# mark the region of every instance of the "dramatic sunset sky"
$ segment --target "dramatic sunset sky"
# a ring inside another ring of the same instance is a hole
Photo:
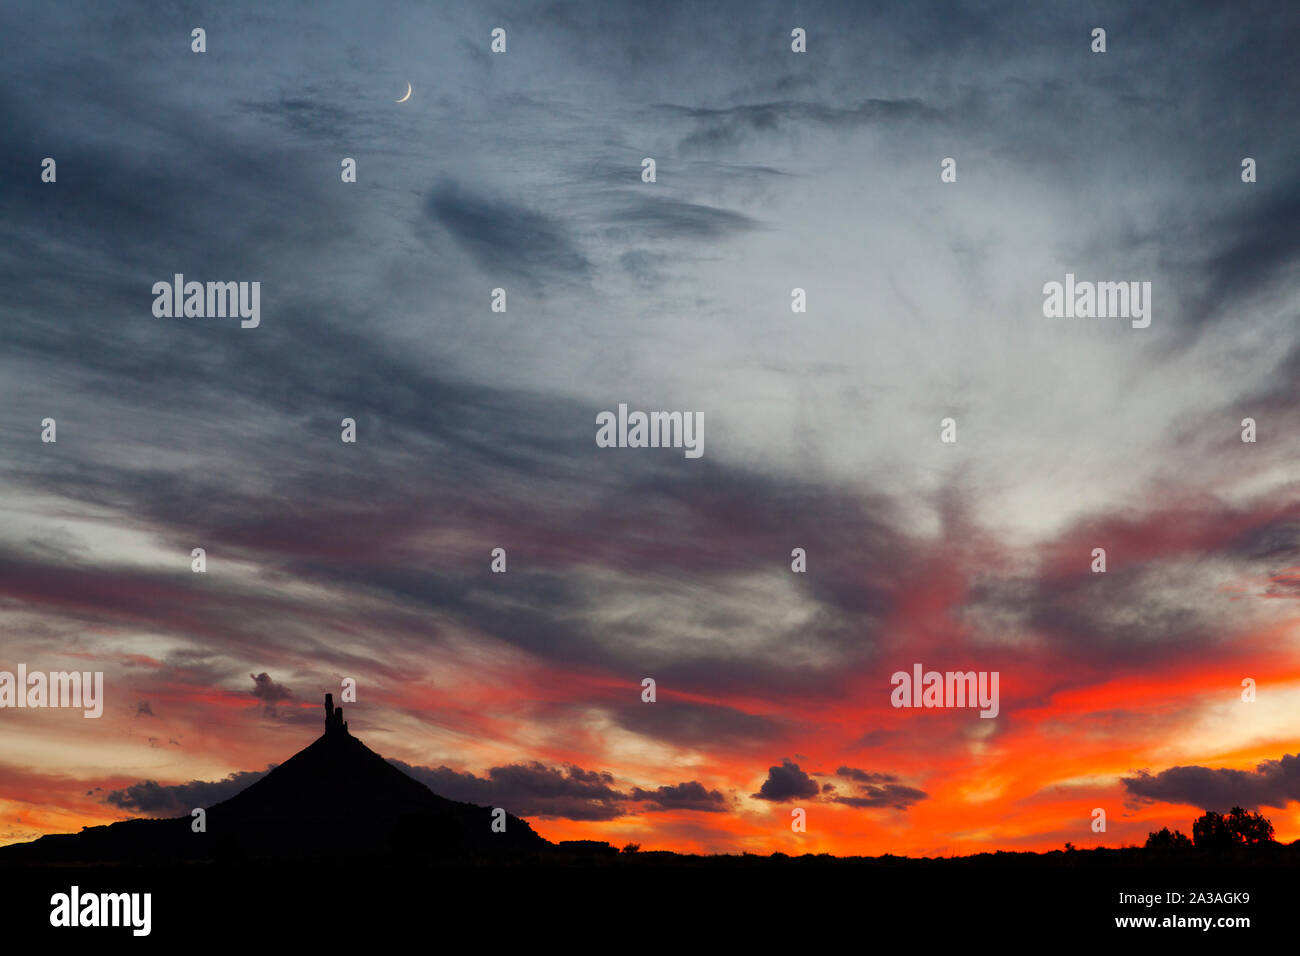
[[[0,709],[0,844],[140,815],[178,815],[228,796],[320,734],[322,694],[355,677],[360,699],[344,708],[352,733],[445,796],[510,809],[550,839],[592,838],[678,851],[942,854],[1141,843],[1148,831],[1238,804],[1263,811],[1286,842],[1300,837],[1300,296],[1300,106],[1294,64],[1300,8],[1286,4],[1062,5],[742,3],[56,3],[9,0],[0,19],[0,670],[103,670],[105,712]],[[890,674],[913,667],[1000,672],[1000,715],[890,707]],[[703,412],[705,453],[596,447],[596,414],[618,407]],[[151,286],[178,273],[199,281],[260,281],[261,327],[226,318],[154,318]],[[1065,278],[1151,281],[1152,321],[1044,318],[1042,287]],[[507,28],[507,53],[488,51],[495,26]],[[807,30],[807,54],[790,52],[792,28]],[[357,420],[357,444],[340,442],[342,418]],[[1107,29],[1107,53],[1090,52],[1092,28]],[[957,419],[957,443],[939,442],[944,417]],[[1258,183],[1241,182],[1242,158],[1257,160]],[[791,832],[791,808],[807,810],[807,833]],[[940,182],[942,158],[956,158],[957,182]],[[57,182],[40,182],[42,158],[57,160]],[[206,29],[207,53],[191,53],[192,28]],[[496,547],[507,549],[508,573],[488,569]],[[807,314],[791,313],[794,287],[807,290]],[[341,182],[342,158],[357,160],[357,183]],[[657,183],[641,182],[642,158],[657,160]],[[1257,420],[1258,442],[1239,440],[1244,417]],[[190,571],[194,547],[207,549],[207,573]],[[790,571],[795,547],[807,549],[808,573]],[[507,313],[489,309],[495,287],[507,289]],[[40,442],[45,417],[57,420],[57,443]]]

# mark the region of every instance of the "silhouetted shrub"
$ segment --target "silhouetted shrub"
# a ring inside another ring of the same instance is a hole
[[[1259,845],[1273,842],[1274,826],[1258,812],[1249,813],[1240,807],[1234,807],[1226,816],[1210,810],[1193,823],[1193,840],[1198,849],[1223,850],[1242,845]]]
[[[1178,830],[1172,831],[1167,827],[1155,832],[1150,832],[1144,846],[1148,849],[1168,849],[1172,848],[1179,849],[1191,848],[1194,844],[1190,838]]]

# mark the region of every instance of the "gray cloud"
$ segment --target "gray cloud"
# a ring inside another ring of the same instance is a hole
[[[858,796],[847,796],[837,795],[830,798],[834,802],[857,808],[872,808],[891,807],[898,810],[905,810],[916,803],[927,798],[928,794],[922,790],[898,784],[886,784],[881,786],[867,785],[860,787]]]
[[[894,775],[867,771],[847,766],[840,766],[836,771],[837,775],[851,779],[857,782],[866,784],[893,783],[898,780]]]
[[[449,768],[416,766],[391,758],[387,761],[445,798],[485,806],[500,806],[521,817],[570,819],[580,821],[611,820],[637,813],[687,810],[722,813],[730,803],[720,791],[708,789],[696,780],[645,790],[636,786],[628,793],[617,788],[610,773],[586,770],[577,766],[553,767],[534,761],[492,767],[482,776]],[[194,807],[210,807],[249,787],[276,766],[272,765],[264,771],[232,773],[222,781],[196,781],[175,785],[161,785],[149,779],[106,794],[102,801],[121,809],[149,816],[187,816]]]
[[[676,241],[691,240],[717,239],[759,228],[761,223],[751,217],[741,213],[696,203],[657,197],[642,197],[634,200],[625,200],[613,218],[619,224],[615,232],[672,239]]]
[[[249,675],[254,682],[254,686],[251,692],[254,697],[262,701],[264,713],[269,716],[275,716],[278,703],[292,699],[293,695],[286,687],[276,682],[265,672],[255,675]]]
[[[242,108],[250,114],[268,119],[290,130],[310,136],[337,141],[346,140],[360,118],[356,112],[327,97],[337,95],[338,91],[315,90],[310,96],[285,96],[269,101],[246,101],[241,104]]]
[[[389,760],[392,764],[428,786],[436,793],[452,799],[492,806],[502,806],[521,817],[556,818],[597,821],[614,819],[638,812],[685,810],[720,812],[729,806],[726,797],[718,790],[709,790],[696,780],[646,790],[635,786],[630,792],[618,790],[610,773],[587,770],[571,765],[561,768],[548,766],[536,761],[492,767],[483,776],[453,770],[444,766],[434,768],[410,765],[398,760]]]
[[[208,808],[233,796],[257,781],[277,765],[271,764],[266,770],[236,772],[219,781],[194,781],[177,785],[162,785],[150,780],[145,780],[122,789],[111,791],[104,796],[104,802],[123,810],[153,817],[188,816],[194,808]]]
[[[483,269],[540,282],[559,277],[583,277],[589,272],[590,264],[561,224],[542,213],[502,200],[490,198],[470,191],[453,182],[438,184],[429,195],[428,208],[431,218],[449,232],[475,259]]]
[[[611,820],[626,814],[623,804],[627,796],[615,788],[613,777],[607,773],[586,770],[572,765],[562,768],[550,767],[536,761],[493,767],[482,777],[441,766],[437,768],[413,766],[397,760],[389,761],[440,795],[451,799],[491,806],[501,806],[520,817],[553,818],[558,817],[576,820]]]
[[[889,808],[903,810],[928,797],[927,793],[919,789],[900,784],[896,775],[881,772],[867,771],[842,764],[835,772],[836,776],[851,780],[858,784],[857,795],[845,795],[838,793],[833,785],[828,783],[823,785],[823,793],[829,801],[861,809]]]
[[[1255,296],[1275,288],[1300,266],[1300,239],[1294,225],[1300,213],[1300,178],[1293,175],[1279,187],[1267,188],[1267,197],[1260,202],[1237,206],[1206,230],[1214,242],[1199,269],[1203,291],[1192,317],[1196,325],[1218,320],[1230,322],[1231,316]]]
[[[1189,804],[1208,811],[1225,812],[1236,805],[1251,810],[1261,807],[1284,808],[1293,801],[1300,800],[1300,754],[1262,762],[1252,771],[1196,766],[1177,766],[1152,774],[1144,769],[1135,776],[1120,778],[1125,790],[1142,803],[1159,802]]]
[[[718,790],[709,790],[696,780],[673,785],[661,786],[651,792],[638,787],[633,789],[630,796],[633,801],[645,801],[647,810],[696,810],[710,812],[722,812],[728,808],[727,798]]]
[[[665,112],[694,121],[696,128],[681,141],[680,148],[685,152],[737,147],[753,136],[789,133],[794,126],[814,124],[835,128],[844,128],[874,123],[908,120],[936,120],[942,117],[942,112],[916,99],[868,99],[851,106],[832,106],[815,102],[779,101],[746,104],[719,108],[687,107],[668,104],[658,107]]]
[[[802,798],[814,798],[821,792],[818,784],[794,762],[786,757],[781,765],[770,767],[767,777],[757,793],[753,794],[753,798],[776,802]]]

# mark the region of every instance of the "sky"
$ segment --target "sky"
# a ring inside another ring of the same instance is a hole
[[[15,3],[0,10],[0,290],[0,670],[104,672],[104,716],[57,708],[0,710],[0,844],[136,816],[179,815],[233,794],[321,733],[321,696],[355,679],[350,732],[446,797],[508,808],[549,839],[595,839],[682,851],[933,855],[1125,845],[1235,803],[1265,813],[1283,841],[1300,838],[1300,403],[1298,113],[1293,63],[1300,11],[1288,4],[802,3]],[[924,669],[999,673],[1000,712],[891,706],[892,674]],[[619,407],[702,414],[704,450],[596,446],[596,415]],[[191,280],[260,282],[260,319],[155,316],[153,285],[179,273]],[[1045,283],[1150,281],[1151,322],[1044,316]]]

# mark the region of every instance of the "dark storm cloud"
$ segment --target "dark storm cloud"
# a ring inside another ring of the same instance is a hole
[[[1262,807],[1284,808],[1293,801],[1300,800],[1300,754],[1262,762],[1252,771],[1196,766],[1175,766],[1153,775],[1144,769],[1135,776],[1120,779],[1126,791],[1141,803],[1162,802],[1192,805],[1207,811],[1225,812],[1235,806],[1251,809]]]
[[[770,767],[767,777],[757,793],[753,794],[753,798],[776,802],[802,798],[814,798],[821,792],[818,783],[790,759],[784,758],[782,765]]]
[[[623,805],[628,795],[615,788],[613,777],[607,773],[586,770],[572,765],[562,768],[551,767],[535,761],[492,767],[484,778],[468,772],[459,772],[443,766],[436,768],[413,766],[397,760],[389,760],[393,765],[423,783],[436,793],[449,799],[489,806],[501,806],[516,815],[527,818],[562,818],[576,820],[608,820],[627,815]]]
[[[822,791],[825,798],[831,802],[861,809],[890,808],[904,810],[928,797],[927,792],[900,784],[896,775],[880,772],[868,771],[848,766],[839,766],[834,775],[856,782],[856,795],[839,794],[831,783],[823,784]]]
[[[453,182],[443,182],[434,187],[428,198],[428,215],[467,249],[485,270],[501,272],[538,282],[559,277],[581,277],[588,274],[591,265],[560,222],[541,213],[507,201],[478,194]]]
[[[148,780],[105,794],[104,802],[127,811],[155,817],[188,816],[194,808],[209,808],[239,793],[274,769],[276,765],[270,765],[266,770],[236,772],[219,781],[193,781],[183,784],[167,786]]]
[[[631,799],[635,801],[645,801],[647,810],[696,810],[710,812],[722,812],[728,808],[728,800],[719,790],[707,790],[699,781],[691,781],[669,786],[661,786],[652,791],[634,788],[631,793]]]

